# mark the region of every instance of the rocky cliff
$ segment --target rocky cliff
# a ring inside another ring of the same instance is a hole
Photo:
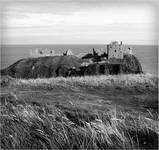
[[[106,63],[95,62],[87,66],[81,66],[81,65],[84,60],[79,58],[75,56],[51,56],[35,58],[22,59],[5,69],[1,70],[1,75],[8,75],[15,78],[45,78],[63,76],[63,77],[72,76],[94,75],[107,74],[117,74],[142,73],[142,68],[140,63],[138,59],[133,55],[125,55],[123,60],[119,64],[117,63],[113,63],[113,61],[110,63],[104,62]]]

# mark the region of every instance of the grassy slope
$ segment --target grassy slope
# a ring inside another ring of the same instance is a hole
[[[4,110],[2,110],[2,122],[1,126],[3,130],[2,134],[3,140],[3,148],[7,147],[7,145],[11,148],[38,148],[37,144],[41,148],[89,148],[93,149],[102,148],[116,148],[114,149],[123,148],[157,148],[158,117],[157,113],[158,107],[158,78],[151,75],[129,75],[107,76],[97,76],[65,78],[35,79],[26,80],[18,79],[16,80],[6,87],[2,88],[2,93],[12,93],[15,100],[4,98],[6,100],[2,106]],[[26,130],[23,134],[22,142],[19,142],[19,137],[22,136],[18,131],[19,127]],[[14,119],[20,119],[20,122],[15,123]],[[16,131],[18,135],[13,135],[12,130]],[[26,139],[25,135],[29,137],[28,141],[24,142]],[[10,121],[10,125],[6,123],[8,119]],[[15,141],[10,137],[10,135],[14,137]],[[53,137],[59,135],[55,140]],[[31,141],[34,139],[38,141],[35,142]],[[53,129],[60,130],[55,132]],[[10,117],[6,119],[5,115]],[[10,144],[6,143],[10,140]]]
[[[1,75],[9,75],[13,77],[29,79],[30,78],[36,78],[41,77],[46,78],[59,76],[56,71],[61,67],[64,68],[64,67],[68,68],[72,68],[73,67],[78,68],[82,62],[83,61],[79,58],[75,56],[69,55],[71,56],[50,56],[34,58],[30,58],[22,59],[18,61],[10,66],[0,71],[1,73]],[[65,76],[65,73],[61,74],[59,74]]]
[[[59,77],[61,78],[40,79],[36,79],[24,80],[20,79],[15,82],[14,85],[18,90],[15,91],[17,96],[21,98],[26,98],[30,95],[29,99],[36,100],[43,102],[44,97],[45,98],[45,102],[52,103],[56,102],[67,103],[66,99],[74,102],[72,103],[80,103],[78,104],[85,103],[102,103],[102,107],[104,103],[111,102],[117,104],[123,105],[129,107],[141,108],[141,109],[150,107],[151,109],[156,110],[158,109],[157,101],[158,99],[157,93],[158,89],[157,85],[158,83],[158,79],[151,75],[147,75],[141,74],[143,75],[128,75],[106,76],[91,76],[81,77],[65,78]]]

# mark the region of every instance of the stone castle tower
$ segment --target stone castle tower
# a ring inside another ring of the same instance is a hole
[[[123,59],[125,53],[126,54],[132,54],[132,48],[128,47],[125,45],[124,46],[121,40],[120,44],[116,41],[114,41],[109,44],[107,44],[107,47],[108,59],[112,58]]]

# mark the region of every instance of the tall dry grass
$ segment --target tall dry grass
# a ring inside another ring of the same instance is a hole
[[[136,88],[144,90],[144,89],[149,88],[150,92],[152,89],[152,91],[157,90],[158,86],[158,82],[159,78],[156,76],[149,74],[139,74],[135,75],[133,74],[130,74],[126,75],[110,75],[92,76],[72,77],[66,78],[62,77],[45,79],[37,78],[39,79],[31,79],[27,80],[23,79],[17,79],[14,83],[15,86],[33,87],[36,88],[51,88],[59,86],[66,87],[64,88],[76,87],[80,86],[81,87],[99,87],[103,88],[108,87],[117,87],[126,89],[129,88]]]
[[[117,111],[116,109],[105,112],[99,113],[101,112],[90,113],[86,110],[79,109],[73,106],[68,108],[64,106],[56,105],[58,106],[49,106],[37,104],[36,105],[26,104],[28,103],[23,104],[13,103],[7,102],[7,104],[1,105],[1,117],[0,126],[1,132],[0,136],[1,140],[1,148],[4,149],[143,149],[148,148],[150,149],[158,147],[158,127],[157,123],[150,118],[146,118],[141,114],[134,114],[126,112]]]
[[[20,104],[20,100],[16,98],[13,102],[8,99],[4,99],[4,103],[1,103],[0,108],[1,114],[0,128],[1,148],[4,149],[158,149],[158,133],[159,135],[158,121],[153,119],[153,114],[150,114],[148,119],[144,114],[137,112],[120,111],[117,109],[102,111],[87,110],[73,105],[64,106],[60,105],[52,105],[50,106],[37,103],[26,103]],[[158,85],[158,77],[148,74],[141,74],[139,75],[95,76],[65,78],[59,77],[60,78],[40,79],[31,79],[27,80],[21,79],[16,79],[10,83],[11,88],[13,86],[21,88],[26,87],[30,89],[33,88],[38,88],[49,89],[61,87],[66,89],[82,87],[83,88],[87,87],[100,88],[123,88],[124,90],[129,89],[142,89],[143,92],[152,91],[157,91]]]

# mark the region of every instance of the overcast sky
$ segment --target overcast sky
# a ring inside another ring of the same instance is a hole
[[[127,3],[123,2],[119,3],[111,3],[107,1],[97,0],[91,2],[87,0],[83,1],[77,0],[61,1],[57,0],[52,2],[22,2],[6,3],[3,7],[1,15],[3,16],[2,27],[2,33],[3,43],[10,44],[103,44],[108,43],[113,40],[123,41],[128,44],[156,44],[156,33],[155,24],[156,26],[155,17],[155,11],[153,6],[147,3]]]

